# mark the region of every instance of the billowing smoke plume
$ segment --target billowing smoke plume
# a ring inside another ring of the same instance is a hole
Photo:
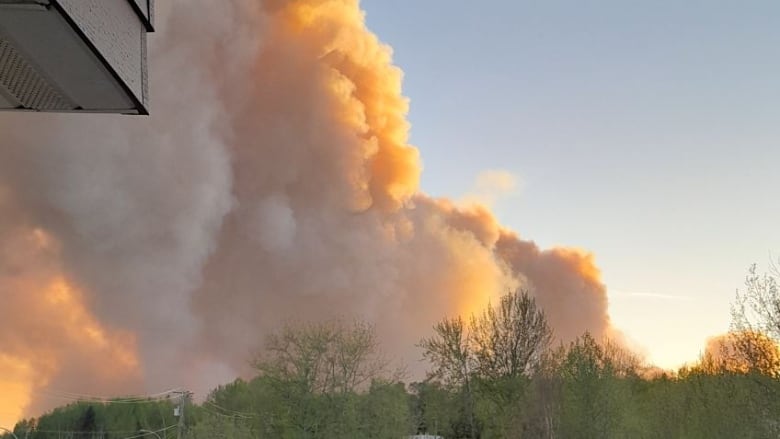
[[[0,386],[5,400],[0,419],[57,404],[46,396],[61,391],[91,394],[154,391],[184,385],[199,392],[244,372],[248,359],[268,331],[285,321],[356,316],[375,322],[386,350],[413,364],[420,357],[413,344],[442,316],[473,312],[509,288],[531,287],[561,338],[572,338],[587,329],[599,336],[609,330],[606,296],[591,256],[577,250],[559,249],[543,251],[499,225],[485,207],[456,205],[418,192],[419,152],[408,144],[407,101],[401,94],[402,72],[391,64],[391,51],[366,29],[357,0],[174,0],[159,2],[158,33],[151,38],[152,116],[147,118],[71,115],[5,114],[0,118],[0,307]]]

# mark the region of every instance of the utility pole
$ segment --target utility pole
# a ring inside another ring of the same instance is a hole
[[[174,416],[178,417],[177,439],[183,439],[183,437],[185,426],[185,417],[184,408],[192,393],[188,391],[178,391],[174,393],[178,393],[180,397],[178,406],[174,408]]]

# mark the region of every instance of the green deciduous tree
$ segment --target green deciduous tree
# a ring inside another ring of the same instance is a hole
[[[256,437],[252,431],[249,423],[242,419],[225,415],[208,414],[199,420],[195,426],[190,429],[187,434],[187,439],[251,439]]]
[[[638,361],[628,352],[613,342],[598,343],[590,334],[586,333],[571,343],[562,356],[559,372],[562,382],[562,400],[559,418],[559,432],[562,437],[572,438],[615,437],[620,430],[630,394],[632,381],[636,376]]]
[[[461,393],[463,403],[460,407],[464,413],[468,429],[467,437],[477,438],[476,421],[474,415],[475,408],[472,369],[474,365],[474,356],[462,317],[457,317],[443,320],[434,326],[434,336],[421,340],[420,345],[424,351],[423,356],[432,364],[433,368],[428,378],[442,380],[450,389],[457,390]]]
[[[399,372],[390,369],[388,363],[380,352],[373,327],[362,322],[345,323],[341,321],[328,322],[285,327],[268,337],[265,349],[258,355],[255,365],[260,375],[249,386],[254,398],[251,409],[257,413],[256,431],[264,437],[284,438],[399,437],[412,432],[408,401],[403,385],[398,383]],[[221,396],[215,395],[215,402]]]
[[[428,380],[439,380],[460,395],[461,404],[457,407],[462,413],[464,424],[454,433],[460,437],[474,437],[481,435],[500,437],[509,434],[510,425],[514,425],[532,375],[537,369],[552,339],[552,334],[543,311],[537,307],[535,300],[526,291],[520,290],[504,295],[497,305],[487,307],[481,314],[471,317],[468,329],[461,317],[445,319],[434,326],[434,335],[421,341],[420,346],[424,350],[423,355],[432,365]]]

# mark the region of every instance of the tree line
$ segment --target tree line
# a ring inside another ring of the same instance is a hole
[[[430,367],[425,381],[404,383],[405,371],[392,368],[389,360],[383,356],[373,327],[365,322],[332,321],[285,327],[267,337],[265,347],[252,362],[257,375],[252,380],[238,380],[215,389],[200,404],[186,403],[182,436],[189,439],[246,438],[332,439],[339,438],[398,438],[425,433],[449,439],[522,438],[768,438],[780,436],[780,354],[777,343],[780,332],[780,295],[777,269],[760,275],[754,265],[748,272],[745,289],[738,293],[732,309],[732,330],[703,353],[698,362],[675,371],[664,371],[644,365],[634,354],[613,340],[600,340],[587,333],[566,344],[557,343],[545,315],[529,292],[521,290],[509,293],[477,315],[442,319],[419,345]],[[179,429],[174,412],[177,400],[136,400],[132,404],[75,402],[37,418],[19,422],[12,431],[20,439],[94,439],[176,437]]]

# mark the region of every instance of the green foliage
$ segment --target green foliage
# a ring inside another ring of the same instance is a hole
[[[81,439],[118,439],[139,434],[143,430],[156,430],[176,424],[176,419],[173,415],[173,402],[166,400],[149,400],[130,403],[124,402],[111,403],[77,402],[58,408],[36,420],[25,420],[16,425],[14,432],[19,438],[36,439],[64,438]]]
[[[475,438],[481,435],[500,437],[508,435],[516,423],[518,404],[524,400],[529,378],[540,366],[552,338],[552,332],[547,323],[545,315],[528,292],[520,290],[504,295],[497,306],[490,306],[480,315],[472,316],[468,329],[461,318],[445,319],[434,326],[434,335],[421,341],[420,346],[424,351],[424,356],[433,366],[428,380],[439,380],[454,390],[456,405],[461,413],[449,430],[453,437],[468,437]]]
[[[451,428],[458,422],[457,409],[459,405],[457,397],[449,390],[436,381],[427,381],[411,384],[412,393],[411,397],[414,428],[416,433],[427,433],[449,437],[455,437]]]
[[[412,431],[411,408],[408,395],[403,384],[375,379],[364,392],[311,393],[304,391],[300,383],[285,383],[261,375],[248,383],[241,381],[217,388],[201,406],[202,419],[198,421],[192,431],[194,439],[205,437],[220,429],[234,432],[235,437],[283,438],[397,438]]]
[[[471,321],[468,329],[460,319],[446,319],[434,327],[434,336],[420,343],[433,367],[428,382],[413,385],[416,431],[439,434],[449,438],[702,438],[767,438],[780,436],[780,355],[775,341],[758,331],[733,332],[724,338],[728,345],[721,346],[716,355],[704,355],[699,364],[682,369],[677,373],[657,373],[652,377],[634,355],[614,342],[597,340],[587,333],[568,344],[551,351],[543,341],[531,356],[518,355],[525,340],[546,340],[544,325],[534,324],[536,313],[524,293],[516,293]],[[772,293],[772,282],[763,280],[761,285]],[[528,335],[535,330],[542,337]]]
[[[259,376],[249,382],[238,380],[212,392],[201,408],[211,414],[209,425],[218,429],[221,422],[232,429],[241,426],[246,430],[236,430],[236,435],[246,431],[259,438],[399,438],[412,431],[409,397],[403,385],[393,378],[379,352],[373,328],[363,323],[326,322],[295,327],[286,327],[268,338],[266,348],[255,363]],[[210,434],[208,429],[198,433],[196,425],[194,434]],[[216,413],[226,419],[214,418]]]
[[[209,414],[200,420],[194,427],[190,429],[187,435],[187,439],[217,439],[221,438],[228,439],[250,439],[255,437],[252,432],[250,425],[238,419],[219,415]]]
[[[630,392],[626,391],[630,385],[630,380],[621,377],[619,364],[609,353],[607,349],[598,343],[590,334],[587,333],[570,344],[560,368],[559,375],[562,382],[562,402],[558,425],[562,436],[572,438],[614,437],[622,420],[624,405],[620,403]]]
[[[396,383],[380,381],[373,381],[368,393],[362,396],[358,403],[358,413],[360,421],[359,433],[357,437],[377,439],[397,439],[401,435],[411,433],[413,429],[411,413],[410,399],[403,383]]]
[[[555,438],[644,439],[670,438],[691,439],[763,438],[780,437],[780,353],[774,340],[758,331],[735,331],[720,339],[718,348],[704,354],[697,364],[680,369],[677,373],[649,373],[632,354],[610,340],[598,340],[587,333],[565,345],[549,349],[550,332],[543,315],[526,292],[516,292],[465,325],[463,319],[446,319],[434,327],[434,335],[420,342],[433,369],[426,381],[406,386],[387,370],[370,324],[334,322],[285,328],[270,336],[265,350],[256,359],[258,376],[248,381],[240,379],[214,389],[200,405],[186,404],[186,439],[343,439],[398,439],[414,433],[434,434],[449,439]],[[97,439],[154,438],[153,430],[166,439],[175,438],[178,419],[172,414],[176,401],[129,399],[109,403],[77,402],[56,409],[38,418],[18,422],[13,431],[20,439]],[[12,434],[2,434],[0,439],[10,439]]]

